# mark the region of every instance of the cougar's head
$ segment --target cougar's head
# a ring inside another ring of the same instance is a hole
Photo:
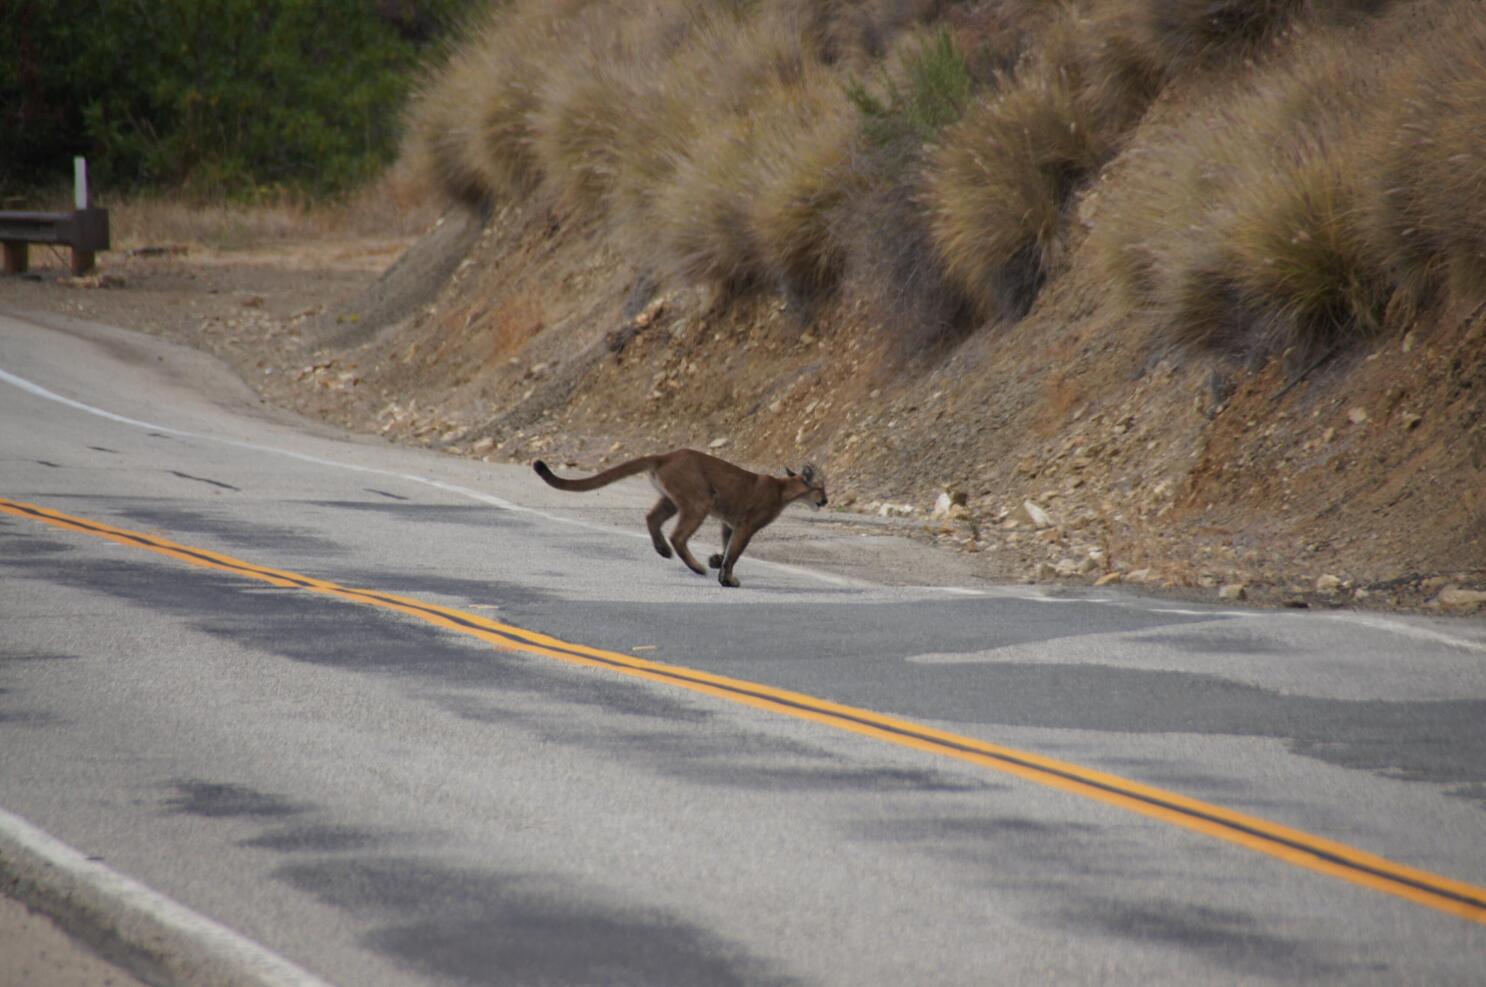
[[[797,480],[803,488],[802,492],[797,496],[807,499],[814,509],[819,509],[828,503],[823,474],[812,465],[806,463],[797,475],[793,470],[785,469],[788,476]]]

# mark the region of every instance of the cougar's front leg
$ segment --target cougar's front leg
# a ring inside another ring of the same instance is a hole
[[[673,553],[661,529],[661,525],[677,513],[678,508],[668,497],[662,496],[646,516],[647,525],[655,550],[664,558],[670,559]]]
[[[733,574],[733,567],[743,553],[750,541],[754,533],[753,529],[746,527],[739,527],[731,532],[726,551],[719,573],[719,582],[725,587],[738,587],[742,584]]]
[[[715,554],[709,557],[709,568],[717,569],[722,566],[726,551],[733,534],[733,528],[725,522],[722,526],[722,544],[723,552]]]

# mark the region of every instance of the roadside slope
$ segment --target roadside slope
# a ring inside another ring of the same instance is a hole
[[[1486,333],[1469,246],[1453,247],[1475,215],[1463,207],[1455,227],[1435,204],[1470,179],[1465,166],[1434,166],[1479,94],[1467,68],[1486,55],[1486,18],[1451,0],[1271,6],[1218,30],[1191,10],[1132,1],[1102,6],[904,5],[851,19],[822,5],[814,21],[777,2],[749,14],[699,15],[665,4],[677,47],[657,48],[652,23],[625,4],[570,10],[520,4],[490,21],[415,106],[413,149],[447,191],[491,209],[484,231],[435,302],[402,323],[362,332],[359,348],[325,356],[355,362],[361,383],[346,407],[387,434],[471,454],[523,460],[539,454],[588,468],[664,445],[707,446],[767,469],[810,459],[826,466],[843,505],[927,519],[925,535],[970,551],[993,578],[1113,580],[1254,600],[1412,606],[1469,599],[1443,590],[1486,581]],[[705,58],[732,87],[691,97],[673,83]],[[568,40],[612,36],[579,65],[566,58]],[[853,32],[866,23],[887,40],[875,48]],[[484,113],[484,130],[458,124],[466,112]],[[1032,163],[996,147],[1030,146]],[[1436,169],[1432,187],[1403,173]],[[632,129],[606,124],[623,108]],[[544,82],[517,86],[518,68]]]
[[[611,144],[627,155],[667,93],[628,73],[654,39],[624,33],[577,77],[556,72],[534,93],[480,76],[481,59],[454,60],[455,111],[499,113],[521,133],[418,122],[446,167],[429,178],[468,198],[378,282],[380,263],[335,271],[330,241],[289,260],[197,266],[197,257],[123,259],[126,290],[90,294],[93,317],[174,334],[228,357],[267,399],[354,429],[469,456],[593,468],[660,447],[702,446],[761,470],[814,461],[831,476],[832,502],[850,510],[922,519],[917,534],[961,553],[986,579],[1116,581],[1169,592],[1267,603],[1477,609],[1486,586],[1486,321],[1468,245],[1424,265],[1441,281],[1426,299],[1423,274],[1389,289],[1388,299],[1327,295],[1310,322],[1300,301],[1270,312],[1253,298],[1285,299],[1289,287],[1224,280],[1243,260],[1202,254],[1209,245],[1253,246],[1222,225],[1248,208],[1241,181],[1202,197],[1211,169],[1278,182],[1275,160],[1254,164],[1221,130],[1314,167],[1365,118],[1346,84],[1387,62],[1400,87],[1434,81],[1435,45],[1456,36],[1486,52],[1486,22],[1477,6],[1440,0],[1319,6],[1340,19],[1273,32],[1222,64],[1180,64],[1152,94],[1103,112],[1121,125],[1094,167],[1069,173],[1036,277],[1013,284],[1027,311],[995,314],[995,291],[977,304],[911,217],[924,188],[881,176],[891,152],[864,144],[826,173],[876,191],[829,204],[813,244],[845,243],[829,290],[783,276],[726,277],[714,248],[731,243],[753,264],[752,214],[712,211],[706,196],[670,215],[656,196],[681,188],[747,142],[695,140],[659,149],[674,174],[648,186],[602,153]],[[936,4],[908,5],[875,55],[854,35],[702,35],[762,46],[766,77],[802,81],[807,111],[838,125],[837,82],[892,68],[903,92],[945,37],[1003,43],[998,69],[961,66],[995,105],[1052,89],[1043,71],[1131,69],[1088,37],[1124,38],[1122,21],[1039,19],[1016,5],[970,4],[937,21]],[[1316,226],[1302,211],[1271,228],[1272,260],[1346,228],[1347,210]],[[585,130],[615,117],[579,113],[595,80],[634,101],[634,134]],[[1404,142],[1357,153],[1384,171],[1415,161]],[[46,284],[17,292],[18,303],[66,309],[75,303]],[[1438,224],[1443,205],[1380,197],[1378,204]],[[536,6],[530,43],[596,28],[576,20],[555,35]],[[1178,186],[1193,214],[1164,212],[1151,186]],[[161,304],[205,290],[201,309],[159,314]],[[686,262],[661,241],[700,228]],[[721,172],[700,188],[749,189]],[[577,168],[542,173],[536,151]],[[877,126],[901,119],[872,117],[870,98],[851,111]],[[1441,92],[1474,94],[1476,82],[1445,80]],[[695,51],[652,75],[695,69]],[[1341,243],[1311,261],[1313,271],[1344,255]],[[752,120],[776,109],[770,82]],[[885,217],[903,223],[864,234],[861,224]],[[1151,275],[1154,301],[1131,286]],[[1457,195],[1463,236],[1473,213]],[[1441,197],[1469,172],[1439,180]]]

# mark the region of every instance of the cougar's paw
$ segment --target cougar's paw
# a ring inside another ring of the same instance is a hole
[[[735,576],[719,573],[719,581],[722,586],[732,588],[736,588],[741,586],[741,581]]]
[[[669,559],[673,557],[673,552],[669,545],[663,543],[657,542],[654,547],[658,554],[665,559]]]
[[[723,556],[719,553],[717,554],[713,554],[709,557],[708,562],[709,567],[715,569],[721,568],[723,560]]]

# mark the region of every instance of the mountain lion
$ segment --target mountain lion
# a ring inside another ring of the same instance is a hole
[[[543,461],[535,461],[534,470],[546,483],[560,490],[579,492],[597,489],[626,477],[646,472],[661,496],[646,518],[654,548],[664,559],[676,554],[694,572],[705,575],[706,571],[691,554],[686,543],[710,514],[716,514],[722,522],[723,552],[710,556],[709,565],[719,570],[719,583],[730,588],[741,585],[732,570],[754,535],[773,520],[791,502],[805,498],[817,509],[828,504],[823,475],[809,464],[797,474],[787,469],[785,478],[754,473],[704,453],[685,449],[636,458],[584,479],[570,480],[556,476]],[[660,526],[676,514],[680,514],[667,543]]]

